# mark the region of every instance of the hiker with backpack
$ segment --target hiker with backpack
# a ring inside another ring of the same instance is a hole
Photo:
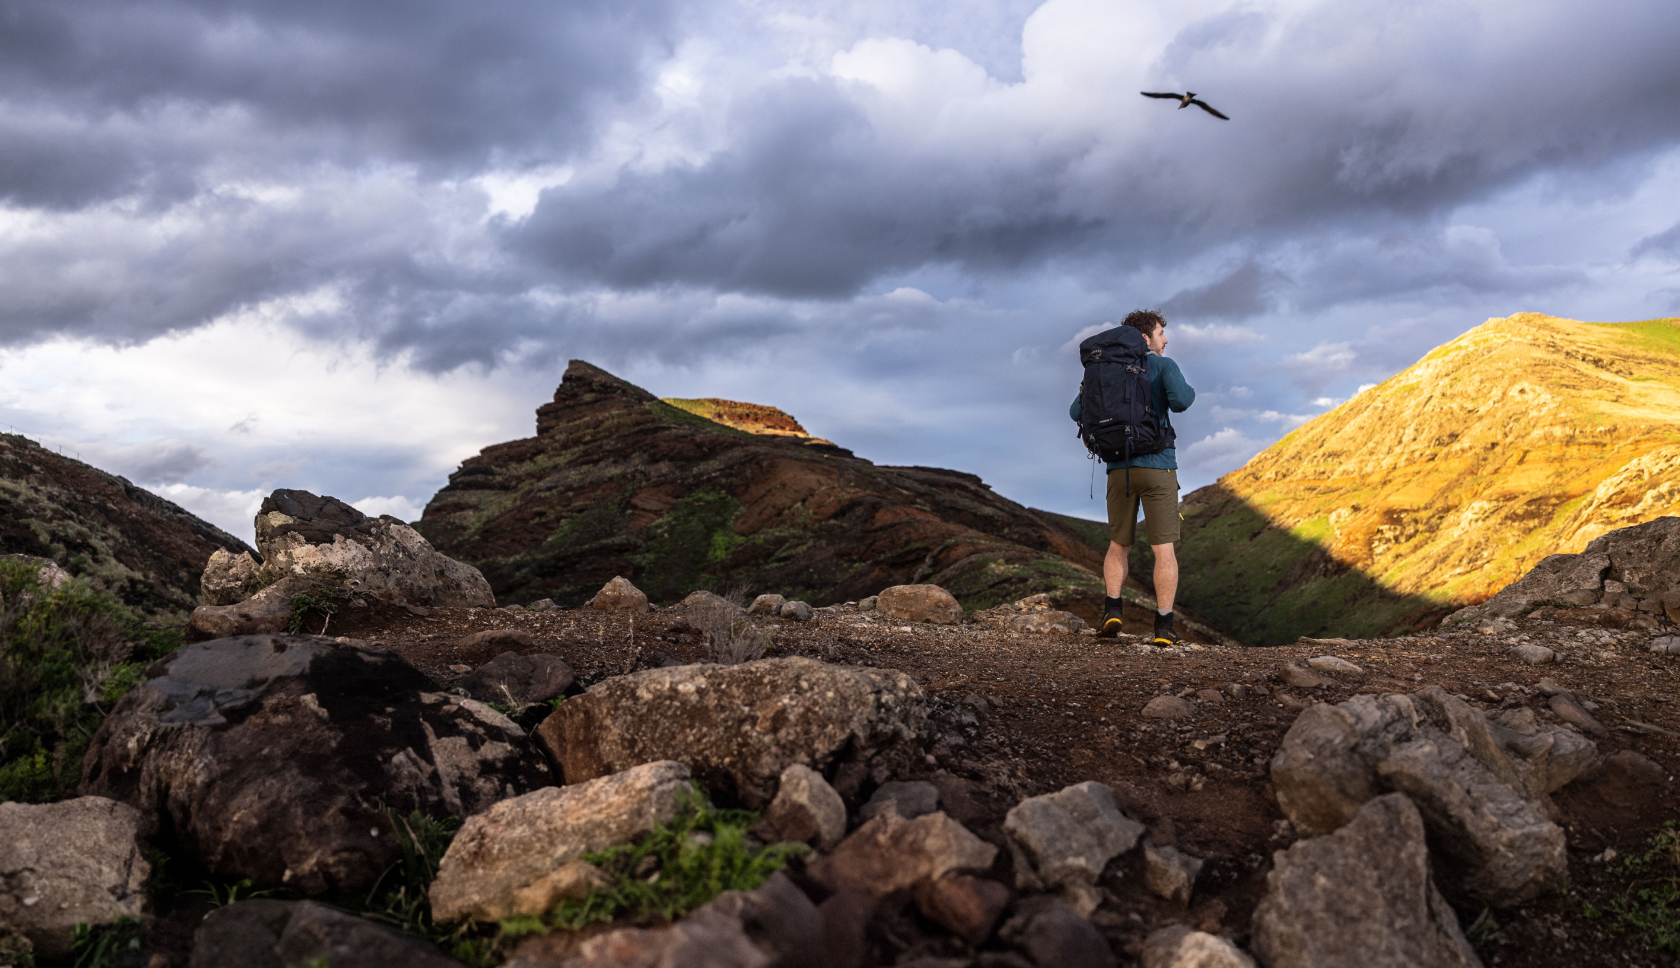
[[[1141,504],[1154,557],[1154,585],[1157,607],[1153,639],[1155,645],[1173,645],[1180,641],[1172,619],[1179,575],[1174,546],[1180,537],[1174,430],[1168,412],[1184,412],[1196,397],[1174,361],[1163,356],[1168,340],[1163,331],[1167,321],[1157,310],[1138,310],[1127,315],[1121,326],[1084,339],[1079,348],[1085,376],[1070,411],[1091,454],[1107,463],[1107,502],[1110,542],[1104,562],[1105,608],[1099,630],[1102,635],[1119,635],[1123,626],[1121,589],[1128,572],[1128,554],[1136,536],[1136,517]]]

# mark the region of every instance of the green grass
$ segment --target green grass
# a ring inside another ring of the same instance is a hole
[[[1627,336],[1631,342],[1642,349],[1680,356],[1680,318],[1663,318],[1636,322],[1596,324],[1611,327]]]
[[[685,798],[678,816],[630,844],[620,845],[586,856],[611,882],[607,887],[591,891],[584,899],[562,901],[545,917],[510,918],[501,923],[504,936],[512,938],[558,928],[575,930],[591,924],[626,919],[641,923],[673,920],[707,903],[723,891],[756,889],[791,859],[809,852],[804,844],[777,843],[749,852],[744,838],[759,819],[757,814],[740,810],[722,810],[710,806],[696,786]]]
[[[1672,821],[1647,841],[1644,852],[1630,855],[1610,864],[1608,869],[1611,874],[1627,877],[1629,883],[1621,896],[1611,900],[1605,913],[1611,917],[1613,930],[1635,935],[1652,948],[1673,955],[1680,955],[1680,833]]]
[[[336,614],[343,598],[321,587],[315,587],[293,596],[287,630],[289,634],[326,634],[332,615]],[[317,629],[315,622],[321,623]]]
[[[0,801],[50,802],[70,795],[79,779],[81,759],[95,731],[116,702],[140,680],[146,665],[185,643],[179,632],[147,630],[135,614],[113,597],[76,578],[53,590],[37,584],[37,567],[16,561],[0,561],[0,765]]]
[[[72,931],[71,957],[74,968],[142,968],[148,961],[147,933],[143,924],[135,918],[123,917],[109,924],[92,926],[85,924],[77,924]]]

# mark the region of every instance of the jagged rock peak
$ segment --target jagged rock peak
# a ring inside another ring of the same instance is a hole
[[[554,403],[565,403],[585,398],[589,395],[619,395],[650,402],[657,399],[653,394],[583,360],[573,359],[569,363],[554,397]]]

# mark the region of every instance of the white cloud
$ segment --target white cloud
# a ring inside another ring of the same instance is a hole
[[[1179,450],[1181,464],[1204,473],[1221,473],[1239,467],[1268,446],[1266,442],[1250,438],[1232,427],[1226,427]]]
[[[402,495],[396,495],[387,497],[379,496],[368,497],[352,502],[352,506],[370,516],[389,515],[410,523],[419,519],[423,513],[425,505]]]
[[[1169,335],[1181,341],[1185,347],[1210,348],[1251,345],[1265,339],[1264,335],[1248,326],[1215,324],[1201,325],[1181,323],[1172,325]]]
[[[155,493],[179,505],[186,510],[254,546],[255,537],[254,519],[269,490],[223,490],[176,483],[152,488]]]

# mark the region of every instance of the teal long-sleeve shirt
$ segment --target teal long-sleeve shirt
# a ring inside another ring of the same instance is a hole
[[[1184,378],[1177,364],[1173,360],[1151,353],[1147,358],[1148,374],[1151,386],[1151,409],[1162,416],[1168,412],[1180,413],[1188,409],[1194,401],[1195,393]],[[1175,448],[1168,448],[1157,453],[1132,457],[1129,466],[1142,468],[1177,469]],[[1080,397],[1076,395],[1069,409],[1070,417],[1077,422],[1081,413]],[[1124,469],[1128,464],[1122,461],[1107,463],[1107,470]]]

